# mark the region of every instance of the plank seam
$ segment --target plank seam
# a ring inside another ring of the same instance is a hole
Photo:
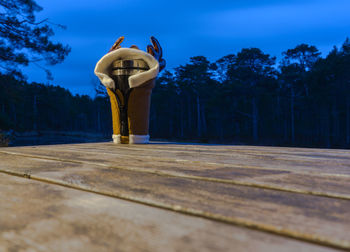
[[[180,163],[178,162],[185,162],[195,164],[199,164],[204,163],[206,164],[219,166],[223,168],[228,167],[241,168],[248,169],[269,170],[277,170],[273,168],[268,168],[256,166],[241,165],[233,164],[228,164],[211,162],[207,162],[190,160],[180,159],[171,158],[151,157],[143,155],[142,158],[146,158],[150,160],[168,161]],[[316,174],[321,176],[330,177],[341,177],[350,178],[350,175],[344,174],[325,173],[314,171],[305,172],[297,171],[291,171],[291,169],[288,169],[278,168],[278,171],[282,171],[293,172],[293,174]],[[136,157],[131,155],[125,154],[118,154],[118,156],[129,157],[134,157],[132,158]],[[80,153],[82,151],[71,149],[68,150],[71,151]],[[88,151],[84,151],[84,153],[95,153],[97,152]],[[12,153],[8,153],[1,151],[0,152],[1,153],[8,154],[12,154]],[[26,154],[18,153],[18,155],[28,155],[30,154]],[[103,154],[114,155],[113,153],[105,153]],[[68,149],[63,149],[65,150],[58,150],[61,151],[65,151]],[[33,156],[36,154],[32,154]]]
[[[242,165],[232,164],[217,163],[213,162],[208,162],[189,160],[182,159],[166,158],[153,157],[151,158],[147,156],[142,156],[142,158],[146,158],[151,160],[155,159],[160,161],[164,161],[164,160],[178,163],[183,162],[195,164],[200,164],[204,163],[208,165],[217,166],[221,168],[239,168],[250,169],[274,171],[282,171],[291,172],[294,174],[299,174],[303,175],[316,174],[321,176],[330,177],[341,177],[350,178],[350,175],[345,174],[325,173],[320,172],[316,171],[303,172],[299,171],[293,171],[290,169],[286,169],[280,168],[276,169],[272,168],[255,166]],[[126,154],[117,154],[120,156],[130,157],[134,157],[134,156]],[[114,154],[108,153],[109,154],[113,155]],[[75,151],[78,152],[80,151]],[[92,153],[94,152],[89,152]]]
[[[92,189],[84,186],[80,186],[53,179],[44,178],[25,173],[16,172],[5,170],[0,170],[1,173],[26,179],[30,179],[41,182],[61,186],[72,189],[120,199],[145,205],[162,209],[168,210],[187,215],[198,217],[232,225],[239,226],[277,235],[314,244],[342,250],[350,250],[350,242],[343,240],[330,240],[324,237],[300,232],[261,223],[247,220],[243,218],[222,216],[222,215],[212,213],[196,209],[183,207],[179,205],[168,204],[156,201],[146,200],[143,198],[133,197],[118,193],[113,193]]]
[[[206,154],[218,156],[226,156],[230,157],[233,155],[229,153],[220,153],[205,151],[201,151],[199,148],[198,151],[188,150],[183,150],[185,151],[179,150],[170,150],[172,151],[161,149],[145,149],[130,147],[127,148],[123,147],[123,149],[132,150],[132,151],[137,150],[154,152],[158,152],[159,150],[171,153],[186,153],[191,152],[197,154]],[[291,161],[291,159],[289,158],[280,158],[273,155],[275,153],[271,153],[264,155],[256,153],[245,153],[244,151],[234,150],[233,152],[239,153],[239,155],[252,156],[256,158],[261,159],[265,157],[271,157],[271,159],[278,160],[287,161]],[[311,163],[316,161],[315,160],[319,160],[321,158],[312,158],[313,160],[293,160],[293,162],[307,162]],[[281,153],[276,153],[277,154],[291,156],[298,156],[298,155],[291,153],[287,153],[279,154]],[[322,161],[328,161],[325,157]],[[70,148],[69,149],[69,150],[76,151],[78,151]],[[90,151],[89,151],[83,150],[87,152],[92,152]],[[328,162],[332,163],[331,161]],[[345,163],[340,163],[343,164]]]
[[[81,164],[94,165],[101,166],[106,168],[115,169],[152,174],[165,177],[171,177],[187,179],[191,179],[200,181],[204,181],[216,183],[233,184],[231,185],[250,187],[268,190],[283,191],[281,192],[293,193],[323,197],[332,198],[342,200],[350,200],[350,195],[339,194],[314,191],[297,189],[291,188],[274,186],[261,183],[256,183],[246,182],[234,180],[230,180],[215,178],[211,178],[199,176],[187,175],[176,173],[160,171],[152,169],[153,170],[148,170],[137,168],[130,168],[126,167],[109,165],[85,161],[81,161],[66,159],[49,157],[41,155],[32,155],[19,153],[15,153],[0,151],[0,153],[3,153],[11,155],[16,155],[46,160],[50,160],[64,162]]]

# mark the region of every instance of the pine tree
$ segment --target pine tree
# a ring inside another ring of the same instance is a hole
[[[51,78],[51,74],[47,69],[43,67],[42,62],[46,65],[54,65],[63,61],[70,51],[69,46],[53,42],[49,39],[55,34],[52,28],[53,24],[47,19],[37,21],[35,15],[43,9],[33,0],[0,0],[0,70],[2,73],[11,74],[18,77],[23,77],[18,66],[26,66],[30,64],[34,64],[38,65],[46,71],[48,78]],[[55,25],[58,26],[65,28],[60,25]]]

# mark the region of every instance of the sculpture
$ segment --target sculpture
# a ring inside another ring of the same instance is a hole
[[[155,84],[155,80],[159,72],[165,67],[166,63],[162,56],[162,49],[156,38],[151,37],[152,45],[147,45],[147,52],[141,51],[137,46],[133,45],[129,48],[122,48],[120,45],[125,37],[119,37],[107,54],[102,57],[95,66],[95,73],[106,88],[110,99],[112,112],[113,130],[113,139],[114,143],[149,143],[149,116],[151,92]]]

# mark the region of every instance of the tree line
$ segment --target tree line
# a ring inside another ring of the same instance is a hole
[[[59,86],[47,85],[36,83],[28,83],[25,81],[17,79],[9,75],[0,75],[0,130],[6,131],[13,130],[18,132],[33,131],[44,131],[48,130],[55,131],[70,131],[93,132],[109,132],[111,129],[111,123],[109,101],[102,97],[97,97],[93,99],[89,96],[85,95],[73,95],[66,89]]]
[[[152,138],[187,141],[195,141],[221,143],[239,143],[277,145],[350,148],[350,142],[350,54],[350,42],[347,38],[340,48],[336,47],[324,58],[314,45],[301,44],[284,52],[280,61],[257,48],[245,48],[236,54],[227,55],[214,62],[209,62],[205,56],[191,57],[188,64],[182,65],[170,71],[166,71],[158,78],[152,99],[150,122],[150,130]],[[20,70],[21,66],[36,65],[45,71],[48,79],[52,79],[51,72],[44,66],[57,64],[64,61],[70,51],[70,46],[52,40],[55,28],[66,28],[59,24],[52,23],[49,19],[37,20],[35,15],[43,9],[34,0],[0,0],[0,7],[4,10],[0,14],[0,130],[29,131],[41,131],[45,130],[68,131],[102,132],[109,136],[112,132],[110,106],[104,89],[97,85],[95,99],[85,95],[73,95],[67,90],[58,86],[49,86],[38,83],[28,83]],[[0,132],[0,142],[3,137]]]
[[[304,44],[299,45],[282,53],[282,57],[280,61],[256,48],[244,48],[236,54],[227,55],[214,62],[209,62],[205,56],[191,57],[188,63],[161,74],[153,91],[150,118],[150,134],[153,139],[159,139],[216,143],[237,143],[288,146],[328,147],[345,148],[350,147],[350,59],[350,42],[348,38],[340,48],[335,48],[324,58],[315,46]],[[73,95],[67,90],[61,87],[34,83],[28,83],[9,74],[0,74],[0,130],[41,131],[45,130],[98,132],[110,136],[112,132],[110,105],[108,98],[101,86],[96,87],[97,93],[95,99],[85,95]]]
[[[212,63],[207,60],[204,56],[192,57],[188,64],[179,66],[172,71],[165,72],[159,79],[153,93],[150,126],[152,136],[157,138],[189,140],[220,143],[243,143],[269,145],[349,148],[350,143],[350,42],[348,38],[340,48],[334,47],[326,57],[321,57],[321,53],[315,46],[304,44],[299,45],[282,53],[282,58],[279,62],[273,57],[256,48],[245,48],[236,54],[227,55]]]

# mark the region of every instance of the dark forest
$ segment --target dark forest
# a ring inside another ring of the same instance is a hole
[[[164,71],[158,79],[152,95],[150,126],[150,134],[153,139],[210,143],[218,143],[341,148],[350,148],[350,42],[347,38],[340,48],[336,47],[324,58],[315,46],[304,44],[299,45],[282,53],[279,61],[257,48],[244,48],[236,54],[227,55],[214,62],[209,62],[205,56],[191,57],[187,65],[182,65],[170,71]],[[58,86],[52,86],[36,83],[28,83],[9,74],[1,74],[0,79],[0,130],[5,131],[23,132],[30,131],[72,131],[101,133],[106,136],[111,136],[112,126],[109,100],[101,86],[96,87],[96,98],[83,95],[73,95],[67,90]]]

